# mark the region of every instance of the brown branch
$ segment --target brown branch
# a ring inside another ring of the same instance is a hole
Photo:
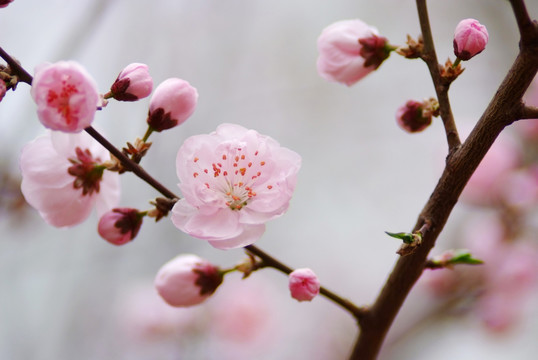
[[[518,120],[531,119],[538,119],[538,107],[530,106],[523,106],[520,115],[518,116]]]
[[[447,160],[445,169],[437,185],[420,215],[414,229],[421,229],[425,219],[431,220],[431,229],[424,235],[422,244],[413,254],[399,259],[374,304],[363,318],[360,324],[361,330],[350,359],[371,360],[376,358],[387,332],[409,292],[422,273],[428,254],[444,226],[466,183],[501,131],[515,120],[521,109],[521,99],[538,70],[538,40],[524,45],[521,49],[511,68],[477,124],[465,142]],[[535,33],[525,37],[537,40],[538,38],[536,27],[526,29]],[[416,0],[419,7],[424,4],[424,0]]]
[[[421,57],[427,65],[434,85],[439,105],[439,112],[443,122],[447,139],[449,150],[450,154],[461,145],[461,143],[452,112],[448,94],[450,83],[443,80],[441,76],[441,66],[438,62],[433,40],[426,3],[426,0],[417,0],[417,7],[421,28],[424,45]]]
[[[12,75],[16,75],[18,78],[19,82],[24,82],[30,85],[31,85],[33,79],[31,75],[23,68],[22,68],[18,62],[0,47],[0,57],[2,57],[6,62],[9,66],[12,71]]]

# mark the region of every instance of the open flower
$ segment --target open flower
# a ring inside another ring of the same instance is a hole
[[[156,276],[154,283],[159,294],[169,305],[177,307],[186,307],[199,304],[212,295],[223,280],[223,276],[219,269],[208,261],[192,254],[182,254],[169,261],[161,267]]]
[[[153,81],[149,73],[147,64],[135,63],[130,64],[122,70],[113,84],[110,89],[110,96],[119,101],[135,101],[149,96],[153,87]]]
[[[345,20],[334,23],[324,29],[318,39],[318,46],[319,56],[317,62],[317,69],[320,76],[329,81],[333,81],[345,84],[349,86],[352,85],[379,67],[384,60],[388,57],[392,48],[389,46],[386,38],[379,36],[377,29],[368,25],[360,20],[356,19],[354,20]]]
[[[289,149],[282,147],[272,138],[234,124],[223,124],[218,127],[216,131],[208,135],[199,135],[188,138],[180,148],[176,160],[177,174],[180,181],[179,185],[184,197],[174,205],[171,218],[177,228],[197,238],[207,240],[216,248],[227,249],[250,245],[260,238],[265,230],[265,222],[280,216],[287,210],[295,186],[297,173],[300,167],[301,159],[299,155]]]
[[[91,125],[100,100],[96,83],[83,67],[74,61],[62,61],[52,64],[42,64],[36,68],[35,75],[32,83],[31,94],[37,105],[38,118],[44,126],[50,129],[66,132],[79,132]]]
[[[106,170],[102,163],[110,158],[108,151],[86,133],[70,134],[49,131],[28,144],[23,148],[20,159],[20,167],[22,175],[21,190],[27,202],[36,209],[47,223],[57,227],[73,226],[82,222],[89,216],[94,205],[100,215],[112,208],[119,202],[119,175]]]

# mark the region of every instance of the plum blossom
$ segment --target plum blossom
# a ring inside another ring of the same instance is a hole
[[[377,69],[388,56],[393,49],[389,46],[386,38],[379,36],[377,29],[357,19],[352,20],[344,20],[333,23],[324,29],[318,39],[317,43],[319,54],[317,62],[317,69],[320,76],[327,80],[341,83],[351,86],[371,72]]]
[[[36,68],[31,90],[32,97],[37,105],[37,112],[40,122],[46,127],[52,130],[57,130],[65,132],[79,132],[92,124],[100,99],[95,81],[80,64],[72,61],[61,61],[53,64],[42,64]]]
[[[142,219],[145,214],[140,212],[136,209],[128,208],[116,208],[105,213],[100,219],[98,225],[98,232],[103,239],[114,245],[122,245],[134,239],[138,233],[142,224]]]
[[[176,307],[184,307],[193,306],[201,303],[214,293],[217,288],[223,281],[223,275],[217,267],[206,260],[191,254],[182,254],[169,261],[161,267],[156,276],[154,283],[159,295],[170,305]]]
[[[459,22],[455,30],[453,44],[454,52],[458,59],[463,60],[468,60],[470,59],[484,50],[489,39],[489,36],[486,27],[477,20],[469,18],[470,19],[465,19]]]
[[[45,135],[38,137],[23,148],[20,159],[20,167],[22,175],[21,190],[27,202],[36,209],[46,222],[56,227],[66,227],[76,225],[84,221],[90,214],[95,205],[99,216],[112,208],[118,203],[120,191],[118,174],[106,171],[103,162],[110,159],[108,151],[86,133],[69,134],[48,131]]]
[[[265,230],[265,222],[280,216],[287,210],[296,182],[296,178],[301,162],[300,155],[281,146],[272,138],[234,124],[222,124],[211,134],[193,136],[187,139],[178,151],[176,160],[177,174],[180,181],[179,186],[184,196],[173,206],[171,220],[177,228],[196,238],[208,240],[211,245],[220,249],[228,249],[250,245],[262,236]]]
[[[161,83],[156,89],[150,101],[149,110],[147,121],[152,130],[160,132],[160,131],[172,128],[185,122],[193,113],[197,104],[198,94],[197,90],[186,81],[178,78],[170,78]]]
[[[122,70],[113,84],[110,89],[110,96],[119,101],[135,101],[149,96],[153,88],[153,81],[149,73],[147,64],[135,63],[130,64]]]
[[[320,283],[315,273],[311,269],[307,268],[303,268],[295,270],[289,274],[289,287],[291,295],[293,298],[299,301],[311,301],[314,297],[318,295],[320,290]]]

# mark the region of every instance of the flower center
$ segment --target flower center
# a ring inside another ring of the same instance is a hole
[[[59,92],[58,92],[53,89],[49,89],[47,96],[47,102],[49,106],[56,108],[58,112],[65,120],[66,124],[71,124],[75,116],[70,106],[70,97],[74,94],[78,93],[78,91],[74,85],[67,82],[67,79],[63,79],[61,83],[61,88]]]
[[[194,164],[194,171],[192,175],[196,180],[202,182],[208,190],[218,194],[223,199],[223,203],[232,210],[241,210],[253,198],[257,196],[255,189],[257,183],[263,175],[266,165],[266,161],[260,157],[258,150],[249,155],[248,151],[244,147],[234,146],[221,153],[217,162],[205,162],[195,155],[192,160]],[[272,185],[267,185],[267,189],[272,189]],[[204,163],[212,166],[204,167]]]
[[[87,195],[91,195],[95,192],[99,192],[100,184],[105,167],[105,166],[98,164],[99,159],[93,159],[91,152],[87,149],[83,151],[79,146],[75,150],[77,158],[75,159],[71,158],[69,160],[73,165],[68,168],[68,173],[75,177],[74,186],[75,189],[82,189],[83,196]]]

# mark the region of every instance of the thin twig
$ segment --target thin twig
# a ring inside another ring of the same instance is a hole
[[[7,53],[4,49],[0,47],[0,55],[6,62],[12,70],[12,75],[16,75],[18,77],[18,81],[21,82],[21,81],[30,85],[31,85],[33,79],[31,75],[23,68],[20,65],[16,60]]]
[[[359,323],[367,311],[366,309],[357,306],[348,300],[341,297],[333,292],[322,286],[320,289],[320,294],[331,300],[352,314]],[[254,245],[250,245],[245,247],[246,250],[263,260],[263,266],[269,266],[284,273],[288,275],[294,270],[263,251]]]
[[[428,10],[427,11],[426,0],[416,0],[418,13],[424,45],[423,52],[421,57],[427,64],[434,86],[439,104],[439,112],[444,125],[449,151],[450,154],[461,145],[461,141],[457,129],[452,112],[449,99],[448,92],[450,84],[443,81],[441,76],[440,67],[435,50],[433,38],[429,21]]]

